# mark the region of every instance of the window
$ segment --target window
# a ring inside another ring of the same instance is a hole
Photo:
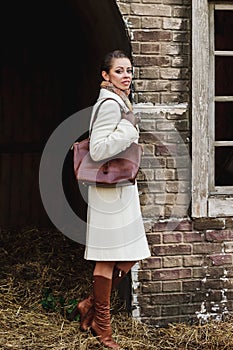
[[[233,3],[223,2],[221,4],[212,2],[208,4],[207,0],[193,3],[193,45],[192,49],[193,55],[192,104],[192,158],[193,162],[192,169],[193,173],[192,186],[192,215],[195,217],[210,217],[233,216],[233,39]]]

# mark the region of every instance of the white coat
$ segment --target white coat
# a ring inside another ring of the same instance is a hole
[[[140,206],[137,184],[133,185],[113,188],[108,188],[89,186],[88,195],[87,230],[85,254],[84,258],[88,260],[101,261],[138,261],[150,256],[150,254],[143,223]],[[100,107],[97,118],[93,126],[90,143],[90,154],[94,161],[98,161],[112,156],[124,150],[133,142],[138,142],[139,132],[127,119],[121,119],[121,113],[120,108],[117,102],[110,100],[106,100]],[[127,113],[128,110],[122,99],[116,94],[105,89],[101,89],[98,100],[93,108],[91,122],[96,109],[99,103],[104,99],[110,97],[118,101]]]

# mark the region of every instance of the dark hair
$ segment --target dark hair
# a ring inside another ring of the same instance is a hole
[[[109,73],[110,70],[112,66],[112,61],[113,59],[122,58],[128,58],[132,64],[132,59],[128,54],[121,50],[115,50],[113,51],[108,53],[104,58],[101,65],[101,71],[105,71],[105,72]]]

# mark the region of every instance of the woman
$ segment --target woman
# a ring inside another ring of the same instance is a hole
[[[84,331],[91,327],[92,332],[98,336],[101,343],[108,348],[115,349],[120,347],[112,338],[112,334],[110,322],[110,299],[111,291],[124,277],[136,262],[150,256],[150,252],[146,238],[141,214],[137,184],[123,187],[109,188],[90,186],[88,190],[88,211],[86,247],[84,259],[96,261],[93,276],[93,294],[78,304],[72,316],[79,312],[81,316],[81,327]],[[115,155],[129,147],[132,142],[137,142],[139,135],[137,124],[138,120],[132,112],[132,107],[128,98],[132,77],[132,64],[130,59],[124,52],[117,50],[106,55],[102,65],[102,81],[99,97],[93,108],[92,119],[100,103],[104,101],[100,106],[97,117],[93,125],[90,142],[90,155],[95,162]],[[124,113],[122,113],[119,104],[123,107]]]

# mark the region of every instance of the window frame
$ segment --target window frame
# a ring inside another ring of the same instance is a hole
[[[225,54],[214,51],[214,9],[233,9],[233,4],[220,4],[210,3],[206,0],[192,1],[192,217],[216,217],[233,216],[233,186],[214,186],[214,153],[216,145],[214,131],[214,112],[216,98],[214,93],[215,58],[216,54]]]

